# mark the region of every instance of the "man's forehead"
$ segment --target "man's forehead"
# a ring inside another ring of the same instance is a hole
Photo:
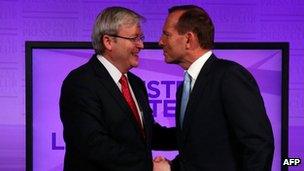
[[[171,13],[170,13],[167,18],[166,20],[166,24],[169,26],[175,26],[177,23],[180,17],[185,11],[175,11]]]

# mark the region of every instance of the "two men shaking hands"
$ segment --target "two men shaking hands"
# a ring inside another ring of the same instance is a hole
[[[242,66],[234,62],[217,58],[212,51],[214,40],[214,26],[210,17],[202,8],[192,5],[183,5],[170,8],[162,32],[159,44],[163,49],[165,62],[169,64],[177,64],[185,70],[183,84],[177,89],[176,98],[176,127],[172,128],[162,127],[154,121],[148,99],[147,92],[143,81],[128,70],[139,65],[139,51],[144,48],[144,37],[141,26],[142,16],[131,10],[123,7],[110,7],[103,10],[98,16],[95,22],[92,34],[92,43],[96,52],[87,63],[69,73],[62,85],[60,101],[60,114],[64,129],[64,138],[66,145],[64,164],[64,171],[76,171],[80,170],[133,171],[171,170],[176,171],[249,171],[267,171],[271,169],[274,147],[274,143],[272,130],[257,83],[251,74]],[[179,154],[171,162],[160,156],[152,158],[151,149],[162,150],[178,150]]]

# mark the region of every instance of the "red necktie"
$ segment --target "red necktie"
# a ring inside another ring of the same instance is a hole
[[[120,79],[119,81],[121,84],[121,88],[123,96],[131,110],[132,110],[133,117],[134,117],[140,129],[142,136],[145,137],[145,135],[143,127],[141,123],[140,117],[135,103],[130,91],[128,83],[128,81],[125,75],[123,74]]]

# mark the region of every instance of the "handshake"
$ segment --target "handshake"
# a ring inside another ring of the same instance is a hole
[[[153,163],[153,171],[170,171],[171,169],[170,165],[170,161],[162,156],[158,156],[154,158]]]

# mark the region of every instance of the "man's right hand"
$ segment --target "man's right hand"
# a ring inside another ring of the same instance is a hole
[[[153,163],[153,171],[169,171],[171,170],[169,162],[170,161],[165,158],[161,156],[158,156],[154,158]]]

